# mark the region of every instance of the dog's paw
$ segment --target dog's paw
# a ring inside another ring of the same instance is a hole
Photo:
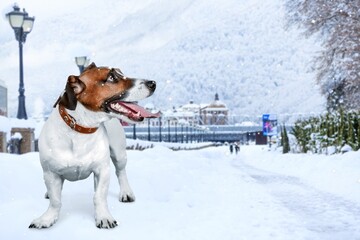
[[[109,218],[105,218],[101,219],[97,219],[96,222],[96,226],[99,228],[103,228],[107,229],[114,228],[117,226],[118,226],[117,221],[113,220],[115,219]]]
[[[127,195],[121,195],[119,200],[122,202],[127,203],[136,201],[135,200],[135,196]]]
[[[34,220],[33,220],[31,224],[30,223],[29,228],[35,228],[39,229],[51,227],[56,221],[56,219],[52,220],[46,220],[39,218]]]
[[[135,195],[131,192],[121,192],[120,194],[119,201],[122,202],[127,203],[136,201],[135,200]]]

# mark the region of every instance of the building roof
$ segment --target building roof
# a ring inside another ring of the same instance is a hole
[[[196,104],[192,101],[188,102],[190,103],[184,105],[181,107],[184,111],[188,110],[195,111],[199,111],[200,107],[200,105],[198,104]]]
[[[220,109],[222,110],[227,109],[227,108],[226,104],[219,100],[219,96],[216,92],[214,101],[207,106],[207,108],[218,109],[216,110]]]
[[[169,110],[162,111],[162,115],[166,118],[171,118],[180,119],[185,118],[189,119],[192,118],[196,118],[201,111],[205,109],[208,111],[224,112],[224,113],[228,111],[226,104],[219,100],[219,96],[216,92],[215,97],[215,98],[213,102],[209,104],[197,104],[192,101],[192,100],[188,103],[178,108],[173,107],[172,109],[167,109]],[[157,112],[156,107],[155,109],[154,104],[150,103],[147,103],[144,107],[149,110],[153,112]]]

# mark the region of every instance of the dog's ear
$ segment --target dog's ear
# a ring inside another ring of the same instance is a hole
[[[85,68],[84,71],[94,68],[96,68],[97,67],[95,63],[93,62]]]
[[[85,88],[85,84],[80,80],[78,76],[70,75],[68,78],[67,85],[68,85],[73,89],[73,93],[76,95],[80,94]]]
[[[77,95],[81,93],[85,88],[85,84],[76,76],[72,75],[68,77],[68,81],[65,88],[65,91],[58,101],[58,103],[62,105],[66,108],[70,110],[75,110],[77,103]]]

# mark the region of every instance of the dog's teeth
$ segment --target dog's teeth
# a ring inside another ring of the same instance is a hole
[[[111,107],[115,110],[119,112],[122,112],[125,113],[129,111],[120,104],[118,103],[111,103]]]

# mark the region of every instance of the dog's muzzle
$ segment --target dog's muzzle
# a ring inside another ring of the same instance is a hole
[[[147,80],[146,82],[145,80],[145,84],[149,90],[153,93],[155,91],[156,87],[156,82],[151,80]]]
[[[129,92],[123,92],[116,96],[111,97],[104,102],[102,106],[103,110],[108,113],[112,112],[114,113],[123,115],[135,122],[140,122],[147,118],[156,118],[160,116],[160,113],[152,113],[137,104],[137,102],[129,101],[125,101],[128,97]],[[142,80],[144,84],[149,91],[148,96],[151,96],[154,92],[156,88],[156,82],[151,80]]]

